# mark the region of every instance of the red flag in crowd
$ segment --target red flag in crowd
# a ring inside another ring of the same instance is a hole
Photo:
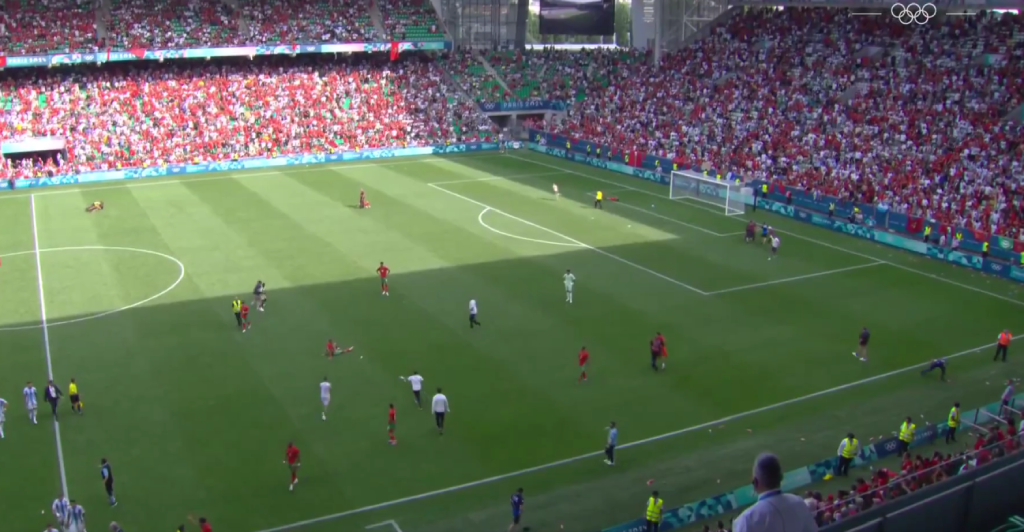
[[[129,50],[132,55],[140,60],[145,59],[146,49],[144,48],[133,48]],[[108,57],[109,60],[109,54]]]
[[[392,42],[391,45],[390,61],[396,61],[399,59],[400,47],[400,42]]]
[[[4,68],[6,65],[7,61],[6,56],[2,55],[0,55],[0,69]]]
[[[907,225],[906,226],[907,232],[912,234],[917,233],[923,231],[923,219],[919,217],[908,217]]]

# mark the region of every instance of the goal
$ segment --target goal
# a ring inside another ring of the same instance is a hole
[[[742,215],[745,211],[745,204],[740,185],[708,177],[692,171],[672,171],[670,179],[670,199],[687,199],[713,205],[723,210],[727,216]]]

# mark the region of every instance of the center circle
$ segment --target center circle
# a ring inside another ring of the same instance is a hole
[[[156,251],[135,248],[108,246],[76,246],[74,247],[46,248],[37,250],[40,254],[57,252],[97,250],[130,252],[157,256],[172,262],[178,266],[179,274],[176,280],[169,286],[156,294],[137,302],[119,308],[72,319],[56,321],[46,321],[47,328],[75,323],[100,318],[141,306],[166,294],[178,286],[185,276],[185,265],[175,257]],[[0,327],[0,332],[43,328],[43,323],[39,324],[9,327]],[[10,257],[33,254],[37,253],[36,249],[0,255],[0,259],[6,259]]]

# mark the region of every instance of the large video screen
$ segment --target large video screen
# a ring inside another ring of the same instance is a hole
[[[540,0],[540,34],[569,35],[610,35],[614,33],[615,10],[615,0]]]

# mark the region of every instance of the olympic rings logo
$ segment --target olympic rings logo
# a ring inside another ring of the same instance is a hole
[[[906,5],[899,3],[891,5],[891,13],[901,24],[906,25],[914,24],[923,25],[937,15],[937,7],[931,3],[920,4],[912,3]]]

